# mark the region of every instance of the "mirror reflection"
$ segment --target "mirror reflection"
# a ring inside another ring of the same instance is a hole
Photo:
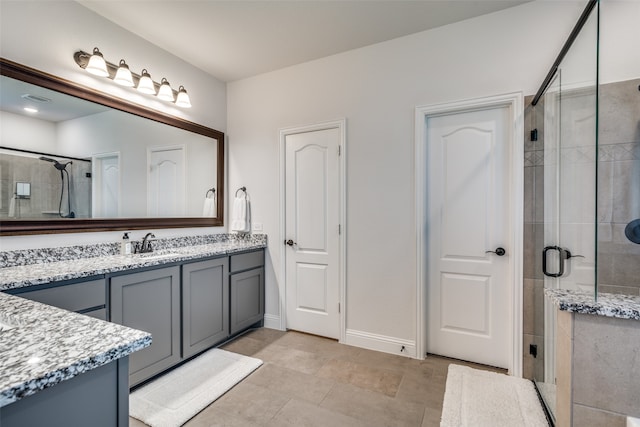
[[[0,87],[0,219],[14,220],[76,218],[149,218],[216,217],[218,142],[213,138],[127,113],[1,75]]]

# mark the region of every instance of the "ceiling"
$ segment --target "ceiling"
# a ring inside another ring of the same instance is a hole
[[[110,108],[28,83],[0,75],[0,86],[2,90],[0,98],[0,110],[31,117],[52,122],[60,122],[103,112]],[[34,113],[29,113],[24,110],[25,106],[39,110]]]
[[[126,29],[223,81],[233,81],[331,55],[494,12],[524,3],[531,0],[354,0],[349,1],[311,0],[274,1],[270,0],[241,0],[229,1],[207,0],[76,0],[81,4]]]

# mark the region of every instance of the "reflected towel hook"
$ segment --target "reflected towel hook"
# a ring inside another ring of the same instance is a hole
[[[206,193],[205,197],[208,198],[210,193],[212,193],[214,196],[216,191],[215,188],[210,188],[212,189],[209,189]]]
[[[238,188],[235,194],[235,197],[238,197],[238,193],[241,191],[245,193],[245,198],[247,194],[246,189],[246,188],[247,187],[243,186],[239,188]]]

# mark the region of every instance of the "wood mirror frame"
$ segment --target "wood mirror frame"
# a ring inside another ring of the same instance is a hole
[[[212,138],[217,141],[217,165],[216,190],[217,216],[213,218],[196,217],[138,218],[84,219],[28,220],[0,220],[0,235],[18,235],[87,232],[122,230],[224,226],[224,148],[225,142],[224,133],[189,121],[168,115],[103,93],[67,80],[14,62],[0,57],[0,75],[9,77],[109,107],[144,118]]]

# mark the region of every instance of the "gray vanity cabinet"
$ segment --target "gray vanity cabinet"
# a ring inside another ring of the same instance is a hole
[[[110,285],[111,305],[111,322],[152,333],[152,343],[149,347],[134,353],[130,356],[129,371],[129,385],[133,386],[172,366],[181,360],[180,349],[180,266],[169,267],[112,277]]]
[[[228,270],[228,257],[184,264],[182,268],[182,321],[183,327],[182,334],[183,358],[188,358],[220,342],[229,336],[229,311],[227,302],[229,297]]]
[[[230,287],[230,334],[232,335],[254,324],[263,320],[264,314],[264,250],[235,255],[230,256],[231,262]]]

